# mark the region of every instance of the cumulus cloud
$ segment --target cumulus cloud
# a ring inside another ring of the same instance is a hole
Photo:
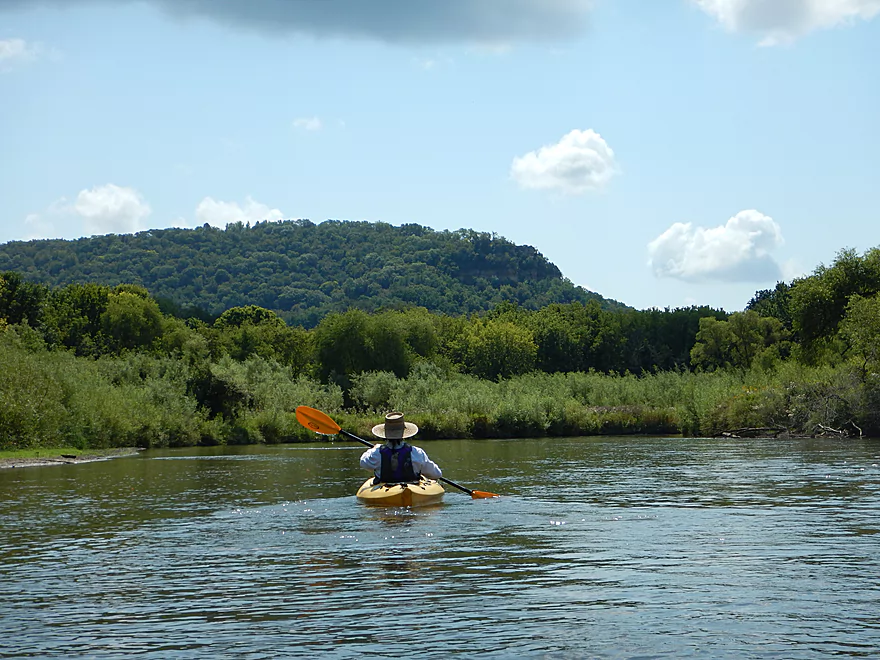
[[[12,38],[0,40],[0,72],[9,72],[16,64],[33,60],[41,53],[41,46],[38,44],[33,44],[19,38]]]
[[[657,277],[669,277],[691,282],[719,281],[724,282],[768,282],[782,279],[782,269],[769,253],[784,242],[779,225],[772,218],[754,210],[744,210],[729,219],[725,225],[711,228],[695,227],[690,223],[676,223],[647,245],[650,256],[649,264]]]
[[[16,228],[18,232],[7,237],[0,236],[0,240],[28,240],[50,238],[77,238],[84,235],[98,235],[110,233],[134,233],[148,229],[144,222],[152,213],[152,209],[137,190],[112,184],[105,184],[81,191],[72,203],[63,197],[52,203],[43,211],[29,214]],[[253,223],[266,220],[274,221],[285,219],[283,213],[249,197],[242,204],[217,200],[206,196],[197,206],[194,220],[180,217],[166,224],[156,224],[154,228],[165,226],[190,227],[201,226],[206,223],[224,230],[229,222]]]
[[[55,224],[43,213],[31,213],[26,216],[23,227],[24,233],[20,236],[20,240],[28,241],[31,240],[53,237],[56,231]]]
[[[722,26],[731,31],[755,33],[762,36],[761,45],[773,45],[790,42],[815,30],[830,28],[843,24],[849,24],[857,20],[870,20],[880,13],[880,0],[691,0],[702,10],[715,18]]]
[[[201,17],[231,26],[281,34],[298,33],[318,36],[368,38],[391,42],[448,42],[499,43],[554,39],[576,36],[585,29],[588,11],[595,0],[230,0],[147,0],[170,14],[183,17]],[[33,0],[1,0],[0,8],[29,5]],[[44,0],[43,2],[62,6],[87,0]],[[137,0],[103,0],[104,4],[127,4]]]
[[[294,119],[293,124],[294,128],[310,131],[318,131],[323,127],[323,123],[319,117],[315,116],[311,117],[305,117]]]
[[[91,235],[113,233],[132,233],[148,228],[142,223],[151,213],[151,208],[138,191],[129,187],[122,187],[112,184],[107,184],[80,191],[72,209],[83,219],[86,234]]]
[[[559,190],[569,194],[579,194],[584,192],[603,188],[618,170],[612,150],[601,136],[591,129],[585,130],[575,129],[564,136],[559,142],[514,158],[509,175],[523,188]]]
[[[199,225],[208,224],[223,229],[230,223],[240,222],[244,223],[268,220],[275,221],[283,219],[285,215],[278,209],[272,209],[268,206],[257,201],[248,196],[245,201],[244,205],[240,205],[236,202],[228,202],[215,200],[210,197],[205,197],[199,204],[196,210],[196,217]]]

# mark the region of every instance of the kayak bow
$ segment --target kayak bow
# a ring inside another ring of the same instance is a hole
[[[367,479],[357,492],[357,498],[365,504],[376,506],[413,507],[428,505],[440,502],[445,491],[442,485],[437,481],[421,477],[418,483],[389,484],[380,482],[376,484],[374,478]]]

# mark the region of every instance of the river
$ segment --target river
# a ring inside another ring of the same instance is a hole
[[[362,447],[344,443],[149,451],[135,456],[79,465],[0,469],[0,658],[353,658],[357,657],[606,658],[773,658],[880,657],[880,441],[633,438],[422,442],[447,477],[468,487],[502,494],[498,499],[475,500],[450,487],[441,505],[414,510],[365,508],[352,495],[366,475],[356,465]]]

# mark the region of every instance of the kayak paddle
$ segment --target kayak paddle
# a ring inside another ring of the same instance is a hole
[[[304,427],[323,435],[333,435],[340,434],[351,440],[361,443],[372,448],[372,443],[344,430],[331,418],[320,410],[305,406],[298,406],[296,410],[296,418]],[[467,493],[474,499],[479,499],[499,497],[497,494],[469,489],[443,477],[438,477],[439,480]]]

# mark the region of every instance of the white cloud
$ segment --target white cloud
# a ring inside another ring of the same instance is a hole
[[[74,211],[84,220],[84,225],[87,235],[114,233],[132,233],[148,228],[142,223],[151,213],[151,209],[138,191],[129,187],[122,187],[112,184],[107,184],[80,191],[73,206]]]
[[[784,281],[789,282],[796,278],[798,278],[809,274],[808,270],[799,260],[792,258],[781,264],[781,269]]]
[[[570,194],[579,194],[584,192],[603,188],[618,171],[613,151],[599,134],[591,129],[585,130],[576,129],[563,136],[559,142],[514,158],[511,166],[510,175],[522,188],[541,189],[555,189]]]
[[[301,129],[308,131],[315,131],[319,130],[323,127],[323,123],[319,117],[316,116],[312,117],[308,117],[298,118],[293,121],[294,128]]]
[[[28,214],[22,223],[10,223],[8,228],[0,236],[0,242],[11,240],[18,240],[25,241],[56,238],[75,238],[82,235],[71,231],[70,220],[75,214],[73,208],[68,202],[66,198],[62,197],[49,205],[45,210]]]
[[[244,223],[268,220],[273,221],[284,219],[284,214],[278,209],[271,209],[266,205],[256,201],[248,196],[243,206],[235,202],[217,201],[210,197],[204,198],[199,204],[196,210],[196,217],[199,225],[208,224],[223,229],[230,223],[240,222]]]
[[[773,45],[790,42],[815,30],[831,28],[843,24],[850,24],[857,20],[870,20],[880,13],[880,0],[691,0],[702,10],[716,19],[722,26],[731,31],[756,33],[762,36],[761,45]]]
[[[51,238],[74,238],[111,233],[133,233],[147,229],[143,221],[152,214],[152,209],[136,189],[107,184],[81,191],[73,204],[63,197],[51,204],[44,211],[29,214],[17,227],[18,235],[0,236],[0,240],[29,240]],[[155,225],[155,229],[164,226],[189,227],[200,226],[206,223],[224,229],[228,223],[238,222],[251,223],[267,220],[274,221],[284,219],[282,212],[247,197],[244,204],[216,200],[206,196],[195,209],[196,220],[180,217],[164,225]]]
[[[25,231],[20,240],[28,241],[36,239],[48,238],[54,236],[55,232],[55,225],[51,220],[46,218],[44,214],[38,213],[32,213],[25,217],[24,224]]]
[[[77,238],[84,235],[98,235],[110,233],[132,233],[146,228],[142,221],[151,214],[151,209],[139,192],[132,188],[122,187],[110,183],[80,191],[74,203],[63,197],[53,202],[42,212],[28,214],[21,226],[21,234],[15,240],[29,240],[53,238]]]
[[[20,38],[9,38],[11,39],[0,40],[0,72],[7,72],[11,70],[16,63],[31,61],[37,58],[42,50],[40,44],[31,44]]]
[[[695,227],[690,223],[676,223],[647,245],[650,256],[649,264],[657,277],[667,277],[693,282],[719,281],[726,282],[766,282],[780,280],[783,272],[777,262],[770,255],[770,251],[784,243],[782,233],[778,224],[771,218],[755,210],[744,210],[729,219],[725,225],[712,228]]]

